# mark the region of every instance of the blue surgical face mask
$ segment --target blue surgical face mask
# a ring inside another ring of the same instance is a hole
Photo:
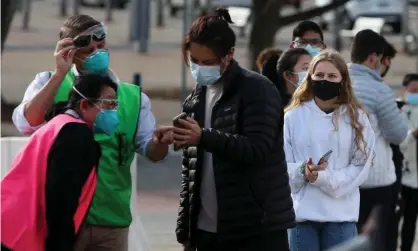
[[[307,71],[302,71],[304,72],[300,72],[296,73],[298,74],[298,81],[296,85],[297,85],[297,87],[301,86],[302,83],[308,73]]]
[[[413,105],[418,105],[418,93],[407,93],[406,96],[406,100],[408,104]]]
[[[221,73],[220,66],[201,66],[195,63],[191,62],[190,63],[190,68],[192,77],[197,83],[206,86],[212,85],[217,82],[216,81],[220,79],[221,75]]]
[[[97,114],[96,119],[94,123],[94,127],[93,128],[96,133],[104,133],[108,135],[109,135],[113,134],[116,130],[119,124],[119,118],[116,110],[101,109],[101,111]]]
[[[110,57],[109,53],[107,50],[103,49],[98,49],[88,56],[83,62],[83,70],[88,73],[97,74],[103,74],[107,73],[109,65]]]
[[[311,56],[313,57],[320,53],[321,49],[316,47],[313,47],[309,44],[305,46],[304,49],[308,51]]]

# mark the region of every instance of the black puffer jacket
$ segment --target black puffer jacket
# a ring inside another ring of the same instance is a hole
[[[283,146],[283,107],[278,92],[272,83],[264,77],[256,73],[241,68],[236,62],[232,62],[230,69],[223,75],[224,90],[223,95],[213,108],[211,122],[212,128],[203,128],[199,145],[189,147],[183,151],[182,172],[182,190],[180,196],[180,205],[176,229],[177,239],[180,243],[187,241],[194,247],[198,216],[200,209],[200,197],[201,173],[204,151],[211,152],[213,156],[213,165],[217,195],[218,209],[218,225],[217,234],[228,239],[238,239],[253,236],[265,231],[283,230],[294,226],[295,216],[290,191],[289,181]],[[206,88],[198,85],[191,95],[185,101],[183,111],[187,113],[203,127],[205,118],[205,96]]]

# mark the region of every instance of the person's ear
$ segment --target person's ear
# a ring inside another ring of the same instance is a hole
[[[382,61],[383,65],[385,65],[387,68],[390,64],[390,58],[388,57],[384,57]]]
[[[84,99],[82,100],[81,100],[79,105],[79,109],[81,113],[85,113],[91,106],[90,102],[85,99]]]
[[[283,75],[282,75],[284,79],[290,82],[292,82],[295,74],[292,73],[288,71],[283,72]]]

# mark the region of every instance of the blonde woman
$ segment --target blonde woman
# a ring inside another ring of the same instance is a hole
[[[353,238],[357,234],[356,223],[359,213],[359,187],[366,179],[372,164],[375,137],[367,115],[354,96],[346,64],[338,52],[326,50],[322,52],[313,59],[309,67],[308,73],[301,86],[296,91],[290,104],[285,110],[284,133],[284,144],[292,194],[297,223],[296,227],[290,230],[290,243],[291,251],[315,251],[324,250]],[[326,157],[322,158],[327,153]]]

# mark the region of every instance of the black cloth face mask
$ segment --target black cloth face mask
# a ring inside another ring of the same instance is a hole
[[[332,82],[325,80],[311,80],[313,92],[313,95],[319,99],[325,101],[327,101],[339,96],[340,95],[341,83],[336,82]]]

